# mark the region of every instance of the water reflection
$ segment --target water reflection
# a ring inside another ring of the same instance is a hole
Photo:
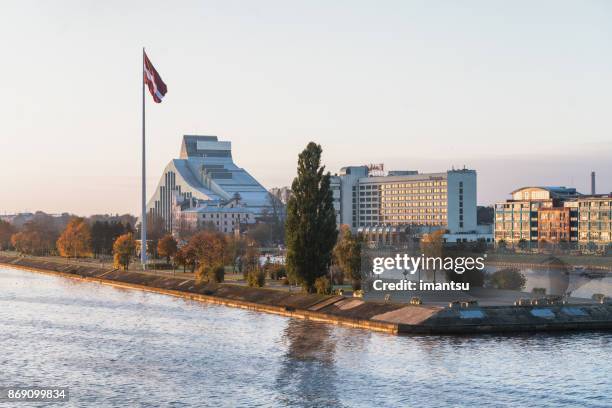
[[[344,406],[338,396],[338,374],[335,368],[335,359],[336,341],[332,337],[332,327],[307,320],[295,320],[291,319],[283,332],[283,339],[287,344],[287,349],[281,361],[281,366],[276,381],[276,385],[282,392],[278,402],[282,405],[305,407],[338,406]]]

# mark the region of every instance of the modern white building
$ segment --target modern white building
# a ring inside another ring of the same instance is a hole
[[[447,242],[465,242],[479,240],[491,241],[492,235],[477,225],[477,178],[476,171],[467,169],[451,170],[445,172],[420,174],[416,171],[391,171],[383,176],[370,176],[368,166],[351,166],[342,168],[337,176],[333,176],[331,182],[338,223],[348,225],[355,231],[369,232],[396,233],[408,227],[424,232],[440,229],[447,229]]]
[[[179,159],[172,159],[165,168],[158,184],[147,206],[147,212],[163,218],[165,222],[167,231],[173,231],[173,205],[178,197],[180,201],[194,199],[200,202],[222,203],[231,201],[237,193],[240,197],[240,211],[247,212],[256,217],[262,214],[270,205],[267,190],[252,176],[244,169],[239,167],[233,162],[231,150],[231,141],[219,141],[216,136],[207,136],[185,135],[182,141]]]

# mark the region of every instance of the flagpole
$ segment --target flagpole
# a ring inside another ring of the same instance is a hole
[[[145,74],[144,70],[145,60],[145,50],[143,46],[142,55],[142,63],[141,67],[143,79],[142,80],[142,185],[141,189],[142,193],[141,212],[141,261],[143,270],[146,270],[147,255],[146,250],[147,246],[146,235],[147,226],[146,201],[146,185],[145,181],[146,175],[146,161],[145,138]]]

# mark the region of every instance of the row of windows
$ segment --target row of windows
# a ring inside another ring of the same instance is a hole
[[[612,228],[612,223],[604,222],[591,222],[587,223],[579,223],[579,229],[582,230],[594,229],[599,230],[611,230]]]
[[[379,216],[360,215],[359,219],[361,222],[366,221],[375,221],[380,220],[384,221],[393,220],[446,220],[446,214],[436,214],[430,215],[432,214],[426,215],[421,214],[419,215],[403,215],[383,216],[377,217]]]
[[[433,188],[431,189],[424,189],[402,190],[393,190],[381,191],[381,195],[385,196],[392,195],[412,195],[416,194],[439,193],[447,193],[447,188]]]
[[[515,222],[496,223],[495,227],[499,230],[503,230],[504,229],[509,230],[514,228],[515,229],[526,229],[530,228],[530,222],[519,222],[515,221]]]
[[[423,208],[421,209],[385,209],[381,210],[381,214],[389,214],[410,213],[446,213],[448,209],[444,208]]]
[[[225,216],[221,217],[219,213],[213,214],[208,214],[204,213],[206,214],[202,214],[202,218],[205,219],[209,219],[228,218],[228,217],[228,213],[222,214]],[[241,216],[241,214],[237,214],[231,213],[231,217],[229,217],[230,218],[244,218],[248,219],[249,218],[249,214],[245,214]]]
[[[401,220],[391,220],[389,221],[384,221],[385,224],[394,225],[404,225],[406,224],[430,226],[445,226],[446,222],[443,220],[415,220],[411,221]],[[360,221],[358,225],[354,220],[354,223],[359,227],[363,227],[381,224],[375,220],[371,222],[366,222]]]
[[[225,221],[215,221],[214,223],[216,226],[225,225],[225,226],[230,225],[239,225],[239,220],[236,221],[230,220],[228,225],[228,220],[223,220]]]
[[[582,207],[612,207],[612,200],[608,200],[610,201],[597,201],[583,202],[579,202],[579,206]]]
[[[383,203],[380,208],[393,208],[400,207],[404,208],[415,207],[437,207],[446,208],[446,204],[442,202],[415,202],[411,203]]]
[[[604,220],[608,220],[612,218],[612,214],[605,212],[595,212],[587,213],[581,212],[580,215],[580,219],[583,220],[590,220],[588,219],[595,220],[600,219],[606,221]]]
[[[530,233],[528,232],[522,231],[505,231],[503,232],[496,232],[495,235],[496,240],[503,239],[524,239],[528,240],[530,237]]]
[[[570,236],[568,232],[555,230],[556,231],[548,232],[549,231],[544,232],[544,231],[539,234],[539,239],[552,240],[569,240]]]
[[[395,196],[391,196],[383,197],[382,196],[381,201],[405,201],[428,200],[445,200],[447,199],[447,195],[419,195],[417,196],[409,197]]]
[[[509,229],[514,226],[516,228],[521,226],[521,225],[525,226],[530,224],[529,220],[524,219],[504,220],[497,220],[496,225],[496,229]],[[594,221],[592,220],[588,222],[579,222],[578,225],[580,229],[596,228],[599,229],[612,229],[612,222],[608,220],[600,221]],[[562,221],[567,222],[568,221],[565,217],[564,219],[550,219],[550,221],[541,218],[540,225],[551,223],[556,224]],[[571,218],[569,221],[573,221]]]
[[[541,231],[562,230],[569,230],[569,223],[546,223],[538,225],[538,229]]]
[[[500,214],[496,215],[495,221],[502,222],[505,220],[509,221],[514,220],[529,220],[531,214],[529,213],[522,213],[520,214],[509,214],[504,217],[504,215],[500,215]]]
[[[605,241],[609,242],[612,241],[612,232],[591,232],[587,233],[582,231],[579,235],[580,240],[599,241]]]
[[[502,211],[503,209],[512,211],[513,210],[529,210],[531,206],[530,203],[511,203],[507,204],[496,204],[496,211]],[[536,207],[537,207],[536,203],[531,203]]]
[[[446,202],[386,202],[381,205],[381,207],[385,208],[402,207],[406,208],[407,207],[441,207],[446,208]]]
[[[445,220],[447,216],[443,215],[433,215],[419,216],[403,215],[399,215],[397,216],[388,216],[384,217],[385,222],[386,221],[399,220],[415,220],[413,221],[420,220]]]
[[[425,182],[421,181],[421,182],[397,183],[382,184],[382,188],[385,189],[409,188],[420,187],[444,186],[448,186],[446,181],[429,181]]]

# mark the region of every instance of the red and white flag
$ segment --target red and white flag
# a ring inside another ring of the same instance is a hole
[[[144,54],[144,81],[148,88],[153,98],[156,103],[160,103],[167,92],[167,86],[162,80],[160,76],[148,58],[145,52]]]

